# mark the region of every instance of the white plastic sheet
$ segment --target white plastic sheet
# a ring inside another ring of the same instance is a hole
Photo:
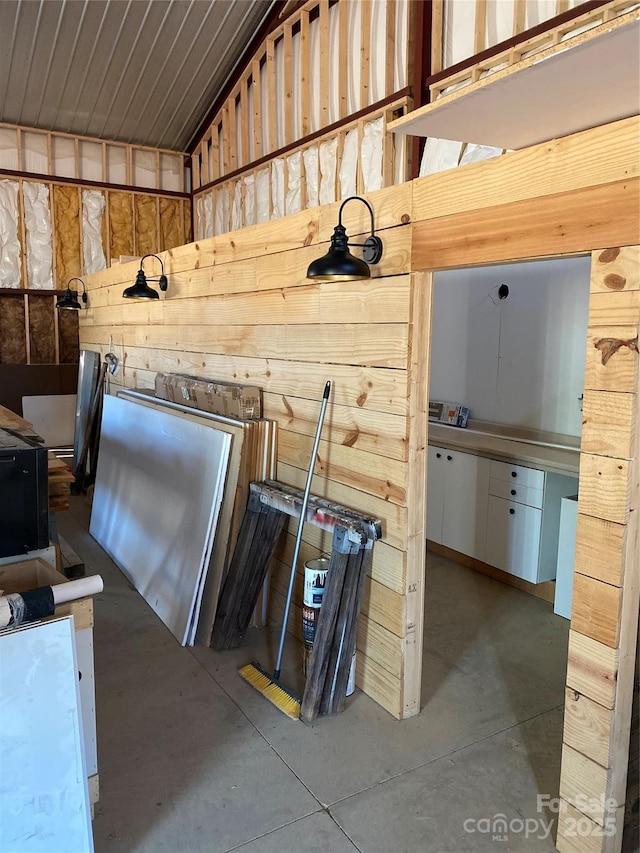
[[[54,289],[52,264],[52,239],[51,216],[49,202],[49,187],[45,184],[24,181],[23,186],[23,198],[26,236],[27,274],[28,287],[36,289]]]
[[[213,199],[211,193],[206,193],[206,195],[200,197],[198,202],[201,202],[201,210],[199,226],[201,234],[199,238],[204,239],[214,236],[213,207]]]
[[[195,227],[194,238],[196,241],[204,238],[204,218],[205,214],[204,209],[204,196],[198,196],[195,201],[196,206],[195,211]]]
[[[18,182],[1,179],[0,186],[0,288],[20,287],[21,271],[20,243],[18,237]]]
[[[254,175],[251,174],[244,177],[245,197],[245,225],[250,226],[255,224],[255,182]]]
[[[457,166],[459,161],[462,143],[455,141],[433,138],[427,138],[425,145],[421,162],[419,174],[421,177],[443,171]]]
[[[235,182],[233,190],[233,200],[231,212],[231,230],[236,230],[242,228],[243,224],[242,217],[242,181],[240,180]]]
[[[284,164],[284,160],[280,158],[276,158],[271,163],[271,182],[272,208],[271,219],[277,219],[284,216],[285,210]]]
[[[215,191],[215,215],[213,225],[214,234],[219,235],[227,232],[228,230],[227,220],[225,216],[225,191],[223,187]]]
[[[316,207],[319,203],[319,154],[317,145],[303,151],[303,157],[305,172],[307,208]]]
[[[358,157],[358,151],[359,137],[358,128],[354,128],[346,134],[343,149],[339,175],[340,179],[340,186],[341,198],[346,198],[356,194],[356,181]]]
[[[270,184],[270,170],[266,168],[259,171],[256,176],[256,190],[257,222],[261,223],[269,220]]]
[[[82,196],[83,204],[83,218],[82,222],[83,232],[84,273],[89,274],[102,270],[106,268],[106,260],[102,243],[102,223],[106,202],[103,192],[92,190],[83,190]]]
[[[364,130],[360,154],[364,187],[365,193],[382,188],[383,182],[382,177],[383,133],[383,116],[364,125]]]
[[[288,177],[285,210],[287,215],[301,211],[301,170],[302,156],[300,152],[296,152],[287,159],[287,173]]]
[[[474,162],[478,162],[498,156],[502,154],[502,149],[489,146],[480,145],[469,143],[466,148],[460,160],[460,165],[463,165]]]
[[[336,180],[336,169],[337,139],[322,142],[319,148],[320,174],[321,174],[319,196],[319,201],[320,205],[334,202],[336,199],[335,184]]]
[[[447,68],[473,55],[475,51],[475,0],[445,0],[444,13],[443,67]],[[487,0],[486,9],[486,26],[484,43],[480,46],[481,50],[492,46],[513,36],[514,16],[514,0]],[[528,29],[543,23],[556,15],[556,0],[527,0],[525,7],[525,17],[524,28]],[[583,0],[569,0],[569,9],[577,5]]]

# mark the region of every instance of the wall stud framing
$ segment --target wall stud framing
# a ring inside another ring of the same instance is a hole
[[[266,60],[267,106],[267,149],[263,151],[264,154],[271,153],[278,149],[278,118],[277,95],[277,74],[275,52],[275,39],[270,37],[266,42]]]
[[[311,71],[310,66],[310,56],[309,11],[305,9],[301,13],[300,46],[300,102],[301,124],[301,134],[303,138],[310,133],[310,75]]]
[[[338,4],[339,22],[339,50],[338,63],[339,111],[340,119],[344,119],[349,114],[348,95],[349,66],[350,44],[349,21],[349,3],[342,2]]]

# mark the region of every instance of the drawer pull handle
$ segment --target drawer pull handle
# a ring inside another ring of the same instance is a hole
[[[510,507],[509,512],[512,515],[516,514],[515,513],[515,509],[511,508]]]
[[[441,454],[440,453],[436,453],[436,458],[439,459],[441,458]]]
[[[448,455],[447,458],[448,461],[452,461],[452,456]]]
[[[510,492],[512,496],[515,496],[516,495],[516,491],[517,490],[513,489],[512,488]]]
[[[517,477],[517,472],[512,470],[511,475],[513,478]]]

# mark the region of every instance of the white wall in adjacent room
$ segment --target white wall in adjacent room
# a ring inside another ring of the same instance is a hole
[[[583,387],[588,309],[590,257],[583,257],[439,272],[435,276],[431,360],[430,399],[462,403],[471,407],[471,418],[577,436],[581,433],[582,414],[579,400]],[[508,298],[499,300],[498,289],[504,283],[509,289]]]

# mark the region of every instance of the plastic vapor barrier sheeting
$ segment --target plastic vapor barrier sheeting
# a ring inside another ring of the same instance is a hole
[[[447,68],[473,55],[475,51],[475,0],[446,0],[444,7],[444,24],[443,67]],[[486,7],[486,31],[484,49],[510,38],[513,34],[514,14],[515,2],[497,2],[497,0],[488,0]],[[527,0],[525,7],[525,15],[524,30],[532,28],[556,15],[556,0]],[[583,0],[569,0],[568,9],[577,5]]]
[[[319,201],[320,205],[336,202],[335,184],[336,173],[337,139],[322,142],[319,147],[320,175],[321,173],[319,196]]]
[[[285,213],[284,207],[285,203],[284,178],[284,160],[277,158],[271,162],[271,184],[272,206],[271,219],[277,219],[282,217]]]
[[[255,182],[254,175],[252,174],[244,177],[245,197],[245,225],[250,226],[255,224]]]
[[[428,138],[425,144],[419,172],[420,177],[457,167],[459,162],[462,144],[461,142],[434,138]]]
[[[307,149],[303,152],[303,158],[305,171],[307,204],[308,209],[319,205],[319,187],[318,183],[319,173],[319,157],[318,146]]]
[[[239,180],[234,183],[233,200],[231,210],[231,230],[236,230],[242,228],[243,224],[242,219],[242,182]]]
[[[270,179],[270,173],[268,168],[258,171],[256,178],[257,219],[258,224],[269,220]]]
[[[381,117],[364,125],[364,133],[361,145],[361,163],[365,193],[382,188],[383,127],[383,118]]]
[[[287,160],[288,185],[286,197],[285,211],[287,215],[301,211],[301,164],[302,156],[300,152],[291,155]]]
[[[215,215],[213,225],[213,233],[217,235],[225,233],[229,230],[228,225],[228,209],[229,205],[228,194],[228,189],[224,187],[216,191],[215,196]]]
[[[200,230],[200,239],[203,239],[214,236],[213,201],[211,193],[206,194],[198,199],[199,222]],[[214,233],[222,233],[220,230]]]
[[[83,190],[82,196],[83,208],[82,220],[84,273],[88,274],[96,272],[106,268],[106,260],[102,243],[102,225],[105,206],[105,198],[102,192],[91,190]]]
[[[44,184],[24,181],[23,186],[23,195],[26,236],[27,273],[28,287],[36,289],[53,289],[52,252],[52,235],[51,216],[49,202],[49,187]]]
[[[21,271],[20,256],[20,242],[18,238],[18,185],[16,181],[0,181],[0,287],[20,287],[20,275]]]
[[[502,154],[502,149],[489,146],[470,143],[468,143],[460,160],[460,165],[464,165],[468,163],[477,162],[493,158]]]
[[[359,137],[358,128],[354,128],[346,134],[344,141],[343,152],[340,168],[340,186],[341,198],[345,198],[356,195],[356,180],[358,157],[358,153]]]

